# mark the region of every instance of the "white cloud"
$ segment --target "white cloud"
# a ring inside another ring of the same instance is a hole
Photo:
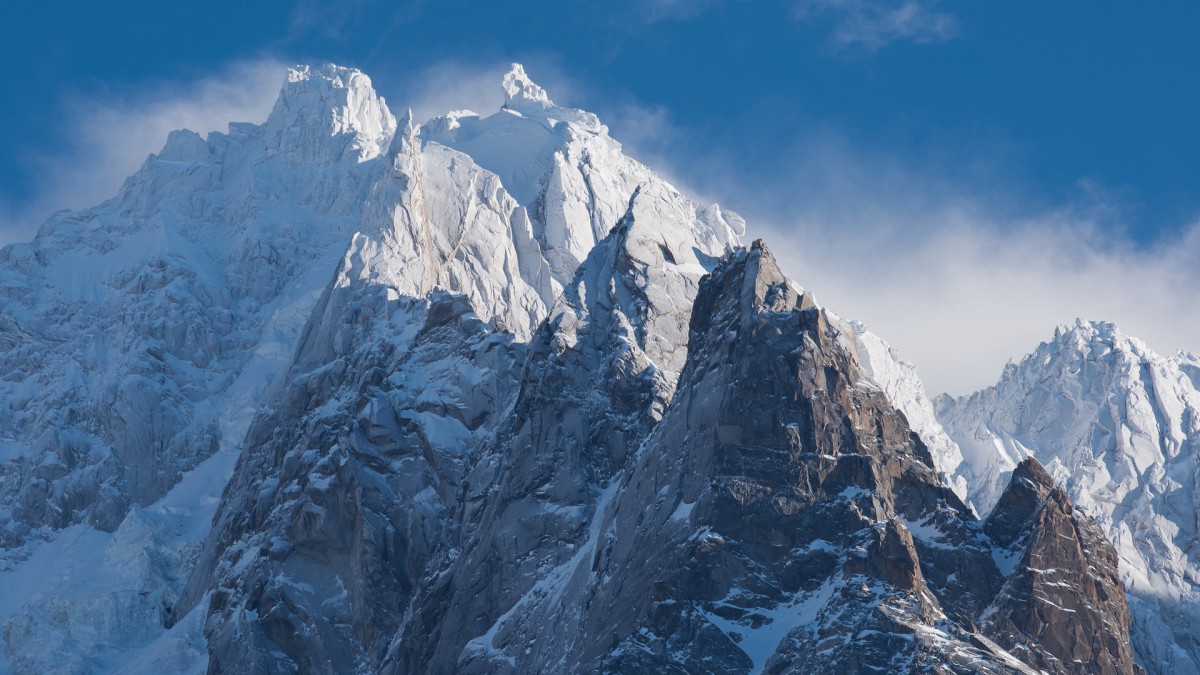
[[[931,392],[965,393],[994,383],[1006,361],[1019,358],[1052,335],[1054,326],[1079,318],[1111,321],[1165,353],[1200,349],[1200,273],[1194,261],[1200,259],[1200,225],[1151,245],[1136,245],[1125,236],[1120,221],[1124,210],[1091,187],[1091,201],[1017,213],[1004,204],[1028,201],[1022,193],[958,183],[942,173],[922,174],[919,167],[897,170],[895,161],[851,154],[841,145],[835,151],[819,152],[751,192],[731,190],[733,209],[745,204],[752,236],[763,236],[780,259],[787,273],[816,294],[821,303],[843,316],[862,320],[917,365]],[[770,191],[790,197],[787,201],[762,196]]]
[[[944,42],[957,36],[959,29],[954,15],[939,9],[937,0],[796,0],[793,6],[796,17],[803,21],[824,19],[833,23],[829,40],[837,46],[859,46],[873,51],[894,42],[909,41],[920,43],[933,43]]]
[[[814,290],[821,302],[843,315],[861,319],[916,364],[932,392],[965,393],[995,382],[1005,361],[1019,357],[1050,337],[1054,326],[1079,318],[1113,320],[1128,333],[1146,339],[1152,347],[1169,353],[1181,348],[1200,349],[1200,285],[1193,262],[1200,254],[1200,228],[1194,228],[1170,244],[1141,249],[1105,240],[1109,236],[1085,221],[1073,221],[1050,214],[1024,222],[993,220],[985,213],[898,214],[891,228],[928,226],[928,220],[939,220],[937,230],[908,242],[867,225],[839,231],[827,221],[763,229],[791,275]]]
[[[0,206],[0,244],[29,239],[43,220],[56,210],[86,208],[115,195],[125,177],[135,172],[149,154],[159,151],[171,130],[186,128],[204,134],[215,130],[224,131],[230,121],[262,122],[266,119],[284,78],[285,64],[271,58],[233,64],[191,82],[148,85],[126,95],[99,97],[68,96],[62,135],[72,143],[65,152],[44,158],[32,168],[36,176],[35,193],[22,204]]]

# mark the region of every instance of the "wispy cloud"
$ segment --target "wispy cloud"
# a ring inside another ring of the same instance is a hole
[[[232,64],[191,82],[158,83],[118,96],[92,97],[77,95],[68,96],[63,136],[71,140],[71,145],[62,153],[46,157],[32,167],[37,179],[35,193],[21,205],[0,205],[0,244],[29,239],[43,220],[56,210],[86,208],[115,195],[125,177],[135,172],[148,155],[160,150],[170,131],[184,127],[202,134],[225,129],[230,121],[262,122],[267,117],[284,77],[285,65],[274,59],[266,58]]]
[[[1075,201],[1023,209],[1012,205],[1046,202],[1006,178],[1004,168],[995,167],[995,181],[963,179],[952,165],[859,150],[824,129],[781,150],[790,160],[749,180],[726,158],[668,158],[674,169],[700,182],[704,193],[720,195],[723,203],[747,216],[751,237],[764,237],[790,276],[815,293],[821,303],[844,317],[860,319],[917,365],[931,392],[965,393],[995,382],[1005,362],[1021,356],[1052,335],[1054,327],[1080,318],[1110,320],[1164,353],[1200,349],[1200,233],[1200,224],[1148,245],[1133,242],[1126,235],[1130,211],[1118,196],[1085,181]]]
[[[644,21],[651,23],[669,20],[686,20],[699,15],[720,4],[723,0],[649,0],[639,4],[638,9]]]
[[[673,124],[668,111],[629,103],[613,108],[606,119],[628,151],[700,201],[718,201],[748,218],[748,238],[764,237],[790,277],[816,294],[820,302],[843,317],[857,319],[898,348],[903,357],[916,364],[931,392],[967,393],[995,382],[1007,360],[1019,358],[1053,335],[1054,327],[1078,318],[1113,321],[1164,354],[1200,348],[1200,223],[1150,244],[1132,242],[1127,233],[1136,215],[1123,194],[1082,178],[1072,196],[1056,202],[1021,181],[1020,168],[1004,158],[1020,152],[994,139],[973,147],[957,142],[922,156],[907,156],[855,146],[834,128],[781,129],[775,163],[759,156],[753,164],[738,156],[738,148],[719,149],[698,141]]]
[[[293,39],[319,34],[339,41],[348,38],[355,26],[363,21],[370,0],[299,0],[290,11],[289,32]]]
[[[499,110],[504,101],[504,92],[501,85],[502,78],[510,64],[502,60],[496,60],[486,63],[473,63],[455,60],[449,60],[436,63],[405,78],[402,84],[403,89],[388,97],[389,105],[394,101],[397,115],[402,114],[405,108],[411,108],[418,123],[454,110],[470,110],[485,116]]]
[[[799,21],[827,21],[831,24],[829,40],[836,46],[861,47],[873,51],[895,42],[938,43],[947,41],[959,35],[959,23],[952,14],[941,9],[937,0],[794,0],[793,11]]]
[[[827,28],[829,44],[840,49],[861,49],[874,52],[890,44],[904,41],[926,44],[946,42],[960,35],[960,25],[954,14],[941,8],[940,0],[779,0],[796,21],[821,25]],[[724,4],[727,0],[651,0],[637,5],[636,14],[645,25],[666,21],[683,21],[692,19]]]

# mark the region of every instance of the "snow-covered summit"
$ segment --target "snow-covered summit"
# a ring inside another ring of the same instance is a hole
[[[546,106],[553,104],[546,91],[528,77],[522,64],[518,63],[513,63],[503,79],[503,86],[506,93],[506,106],[515,107],[525,104],[538,104]]]
[[[1142,340],[1124,335],[1114,323],[1078,319],[1075,323],[1056,327],[1053,338],[1016,363],[1008,363],[997,385],[956,400],[942,396],[936,401],[940,416],[960,425],[966,421],[958,411],[988,408],[993,412],[986,425],[971,432],[958,428],[966,468],[980,479],[971,481],[973,497],[986,512],[994,501],[992,473],[1006,473],[1026,456],[1034,454],[1058,480],[1081,480],[1078,474],[1109,449],[1113,451],[1096,488],[1112,480],[1133,485],[1154,464],[1176,456],[1187,439],[1180,405],[1196,385],[1185,371],[1195,364],[1184,355],[1168,358],[1154,353]],[[1027,443],[1036,439],[1038,454]]]
[[[552,128],[560,122],[566,123],[581,131],[597,134],[607,134],[608,130],[593,113],[581,110],[559,106],[552,101],[546,90],[532,80],[527,74],[522,64],[513,63],[501,82],[506,95],[503,110],[511,114],[517,114],[535,120]]]
[[[259,406],[270,399],[279,372],[336,372],[342,361],[383,359],[411,336],[400,324],[434,307],[429,325],[467,315],[483,346],[528,340],[583,259],[620,219],[639,185],[648,197],[643,223],[668,222],[680,262],[692,256],[689,241],[698,237],[712,256],[736,243],[742,220],[730,212],[693,203],[623,151],[592,114],[558,106],[518,68],[513,70],[507,107],[486,117],[457,113],[418,126],[409,114],[398,121],[366,75],[349,67],[299,66],[287,71],[272,112],[262,124],[231,123],[227,133],[174,132],[110,200],[93,208],[54,215],[31,242],[0,249],[0,524],[0,563],[21,568],[42,539],[55,542],[65,527],[84,531],[103,548],[127,520],[168,498],[186,471],[224,481]],[[0,622],[14,621],[0,669],[39,670],[62,654],[38,646],[75,628],[41,620],[49,612],[118,616],[74,645],[83,660],[160,630],[162,606],[177,601],[203,526],[179,539],[174,515],[150,536],[178,547],[176,561],[146,577],[92,583],[102,599],[141,598],[134,604],[83,609],[50,585],[10,599]],[[424,409],[404,427],[452,453],[460,421]],[[462,423],[475,426],[478,411],[503,399],[464,380]],[[463,356],[484,370],[484,381],[509,376],[469,350]],[[449,395],[431,383],[402,390],[440,400]],[[339,380],[327,385],[332,401],[350,385]]]
[[[360,162],[375,158],[386,150],[396,130],[396,119],[389,110],[383,97],[378,95],[367,75],[355,69],[328,64],[319,67],[297,66],[289,69],[279,96],[265,125],[269,147],[278,153],[303,149],[304,159],[338,159],[338,157],[324,156],[318,151],[328,147],[320,139],[339,138],[344,144],[339,150]]]
[[[421,141],[457,150],[500,178],[505,188],[530,214],[534,236],[544,252],[557,287],[567,286],[592,247],[603,238],[624,213],[629,198],[640,185],[661,184],[671,193],[679,193],[648,168],[624,155],[621,144],[609,136],[607,127],[592,113],[555,105],[543,88],[533,82],[520,64],[514,64],[503,80],[507,101],[502,109],[485,117],[462,110],[432,119],[421,126]],[[740,235],[744,225],[736,215],[728,212],[731,231]]]

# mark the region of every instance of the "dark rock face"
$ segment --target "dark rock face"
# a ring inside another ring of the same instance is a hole
[[[1015,469],[1008,485],[986,520],[985,530],[995,544],[1006,548],[1015,544],[1028,528],[1032,520],[1040,510],[1054,487],[1053,479],[1035,459],[1027,458]]]
[[[669,266],[653,229],[638,221],[653,219],[659,195],[643,194],[632,199],[628,213],[593,251],[534,339],[516,402],[494,438],[485,443],[465,481],[457,541],[444,558],[445,570],[414,603],[414,619],[397,639],[389,666],[403,672],[493,672],[498,666],[490,649],[474,641],[540,583],[574,563],[594,533],[603,494],[596,488],[609,484],[663,414],[671,399],[686,348],[688,317],[702,274]]]
[[[620,636],[615,645],[573,645],[564,660],[615,671],[639,668],[653,652],[661,665],[673,664],[687,671],[705,671],[710,663],[727,664],[716,671],[819,672],[854,671],[877,665],[901,670],[917,664],[923,648],[935,654],[951,651],[918,634],[916,627],[931,627],[943,614],[938,598],[928,591],[917,545],[905,522],[926,522],[940,509],[954,512],[930,538],[954,537],[984,570],[991,562],[984,548],[971,544],[972,526],[961,503],[936,478],[928,452],[878,390],[859,379],[853,348],[829,317],[789,285],[764,247],[736,254],[703,282],[693,314],[689,360],[670,410],[645,443],[615,498],[602,559],[593,576],[594,597],[577,633]],[[671,644],[681,627],[689,634],[710,636],[686,645]],[[966,653],[973,649],[947,635],[940,638]]]

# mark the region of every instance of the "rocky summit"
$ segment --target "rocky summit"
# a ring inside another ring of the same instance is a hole
[[[96,673],[1136,673],[1167,651],[1182,665],[1195,649],[1177,630],[1177,647],[1151,641],[1143,626],[1181,625],[1150,607],[1141,570],[1155,570],[1149,587],[1188,578],[1160,566],[1157,550],[1131,556],[1120,524],[1149,522],[1106,505],[1129,493],[1135,510],[1178,501],[1129,477],[1153,464],[1181,481],[1196,429],[1162,421],[1195,401],[1155,398],[1161,442],[1115,442],[1128,467],[1081,482],[1067,466],[1085,450],[1050,439],[1025,453],[1020,401],[1041,402],[1034,365],[1014,367],[997,388],[965,400],[930,400],[911,366],[861,324],[839,318],[789,278],[761,239],[743,247],[746,222],[730,210],[694,202],[624,152],[595,114],[560,106],[516,64],[501,81],[507,102],[490,116],[460,110],[424,122],[393,114],[364,73],[334,66],[292,68],[269,119],[207,136],[176,131],[109,202],[50,218],[33,241],[0,250],[0,576],[7,591],[0,600],[0,671]],[[1180,358],[1106,385],[1138,393],[1137,382],[1197,382],[1195,361]],[[1054,428],[1101,440],[1121,416],[1075,418]],[[1130,371],[1126,359],[1091,350],[1085,372]],[[1117,496],[1100,477],[1129,488]]]

